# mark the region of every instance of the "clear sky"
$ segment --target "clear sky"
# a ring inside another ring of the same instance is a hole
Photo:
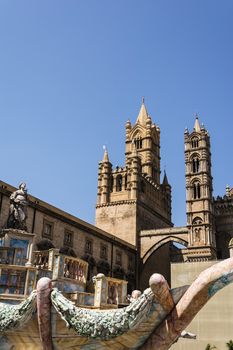
[[[161,155],[162,170],[166,167],[168,178],[173,188],[173,221],[177,226],[186,224],[183,132],[186,126],[192,131],[195,112],[210,132],[212,148],[212,170],[214,178],[214,195],[224,195],[226,183],[233,187],[232,138],[233,120],[233,0],[221,0],[91,0],[48,1],[0,0],[0,7],[0,179],[16,186],[23,180],[28,184],[29,193],[94,224],[94,217],[97,187],[98,162],[103,156],[103,145],[107,145],[111,162],[114,166],[124,164],[125,123],[128,119],[135,123],[143,95],[149,113],[154,121],[161,129]]]

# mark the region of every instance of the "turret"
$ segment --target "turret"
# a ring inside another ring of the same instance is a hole
[[[213,218],[212,181],[211,170],[211,163],[210,140],[209,135],[204,126],[200,127],[198,116],[196,116],[193,130],[191,135],[186,128],[184,136],[185,142],[186,185],[186,200],[187,226],[189,230],[189,249],[192,249],[189,259],[211,259],[216,256],[215,247],[216,247],[215,236],[215,232]],[[193,253],[193,249],[195,249],[195,254]]]
[[[97,204],[109,203],[109,198],[112,185],[112,164],[110,163],[108,153],[106,148],[104,148],[104,152],[103,159],[99,164],[98,183],[98,193]]]
[[[158,126],[153,123],[151,118],[148,113],[143,99],[135,124],[133,124],[128,120],[125,125],[125,130],[126,136],[125,143],[126,147],[125,152],[125,165],[121,166],[116,166],[113,170],[105,149],[103,161],[99,164],[98,191],[98,199],[96,207],[96,225],[101,228],[135,245],[139,244],[138,235],[140,230],[172,226],[171,219],[171,188],[166,177],[164,185],[160,183],[160,130]]]
[[[126,124],[126,164],[128,161],[128,159],[131,155],[132,149],[131,144],[134,143],[139,157],[141,158],[142,173],[149,176],[156,184],[160,184],[160,130],[158,126],[152,123],[151,117],[149,115],[146,108],[144,99],[143,99],[139,113],[137,117],[135,125],[132,127],[129,121]]]
[[[130,157],[131,163],[131,180],[130,178],[131,185],[131,189],[130,198],[133,199],[137,199],[138,195],[138,190],[140,171],[140,167],[141,163],[140,158],[137,153],[137,149],[136,148],[135,143],[132,143],[132,152]]]

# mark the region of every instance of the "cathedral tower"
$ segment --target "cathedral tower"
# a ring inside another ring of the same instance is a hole
[[[189,130],[185,129],[185,154],[186,176],[186,200],[187,226],[189,230],[189,242],[187,254],[188,260],[192,261],[203,260],[209,260],[216,257],[216,250],[215,233],[213,217],[212,179],[211,172],[211,163],[210,140],[209,134],[203,125],[201,127],[197,116],[192,133],[189,134]]]
[[[122,168],[118,166],[113,170],[106,150],[105,149],[103,160],[99,163],[98,184],[98,196],[96,208],[96,225],[104,230],[113,234],[123,239],[136,246],[139,246],[138,237],[139,231],[143,229],[151,229],[172,226],[171,219],[171,187],[168,182],[166,174],[161,185],[160,183],[160,128],[152,122],[151,118],[148,114],[145,104],[143,100],[135,125],[131,125],[129,120],[126,124],[126,141],[125,164]]]

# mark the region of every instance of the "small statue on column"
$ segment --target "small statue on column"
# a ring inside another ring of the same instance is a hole
[[[27,198],[27,193],[26,184],[24,183],[19,184],[19,189],[12,193],[10,197],[10,203],[9,214],[6,227],[8,230],[9,228],[22,230],[27,231],[26,221],[27,217],[27,207],[28,203]]]

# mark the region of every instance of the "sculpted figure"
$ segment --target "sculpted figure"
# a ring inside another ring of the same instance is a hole
[[[7,222],[7,228],[10,228],[23,230],[27,231],[26,221],[27,217],[27,204],[28,206],[27,197],[27,193],[26,184],[22,182],[19,186],[19,189],[12,193],[10,197],[10,203],[9,214]]]

